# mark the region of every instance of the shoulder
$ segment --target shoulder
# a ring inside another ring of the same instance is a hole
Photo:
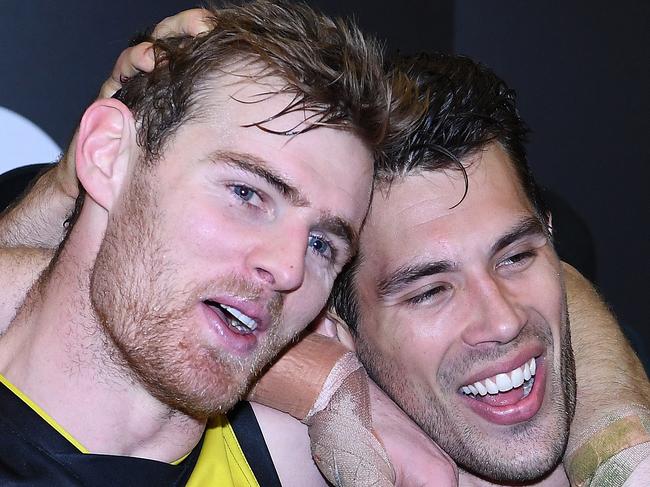
[[[311,457],[310,443],[306,425],[287,414],[255,403],[251,403],[272,458],[282,485],[286,487],[299,486],[321,486],[326,487],[328,484],[321,475]]]

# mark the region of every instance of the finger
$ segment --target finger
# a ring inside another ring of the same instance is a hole
[[[211,26],[207,19],[210,15],[209,10],[197,8],[184,11],[163,20],[156,26],[152,34],[153,39],[158,39],[172,35],[173,36],[185,35],[194,36],[209,31]]]
[[[129,78],[140,72],[150,72],[154,67],[155,63],[152,45],[148,41],[127,49],[121,53],[108,80],[102,85],[99,95],[100,98],[107,98],[112,96],[122,86],[122,82],[125,78]]]

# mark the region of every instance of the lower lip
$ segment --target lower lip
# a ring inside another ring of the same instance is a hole
[[[534,416],[538,413],[544,400],[545,390],[545,362],[543,356],[537,359],[537,367],[534,384],[531,391],[526,397],[513,404],[501,406],[493,406],[472,398],[462,393],[463,400],[475,413],[491,423],[502,425],[511,425],[530,420]]]
[[[234,331],[220,314],[204,303],[201,303],[200,305],[207,320],[210,328],[214,333],[222,346],[229,351],[239,355],[243,355],[249,353],[256,348],[258,338],[255,332],[247,334],[241,334]]]

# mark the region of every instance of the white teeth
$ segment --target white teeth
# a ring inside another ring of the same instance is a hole
[[[485,380],[485,384],[488,391],[488,393],[493,395],[498,393],[499,392],[498,388],[494,382],[488,378],[488,379]]]
[[[518,369],[513,370],[511,374],[511,380],[513,388],[516,388],[521,386],[524,382],[524,376],[522,371],[521,368],[516,368]]]
[[[494,395],[500,392],[506,392],[524,385],[525,396],[530,392],[534,378],[536,370],[536,359],[533,357],[522,366],[515,369],[508,373],[501,373],[492,378],[488,378],[462,387],[461,390],[465,395],[479,395],[484,396],[488,394]]]
[[[527,382],[532,376],[530,371],[530,367],[528,361],[524,366],[524,378]]]
[[[532,376],[534,376],[536,372],[536,362],[535,358],[532,358],[530,362],[530,371]]]
[[[481,396],[485,396],[488,392],[485,386],[480,382],[475,382],[474,385],[478,391]]]
[[[257,322],[253,319],[241,312],[235,308],[222,304],[221,306],[238,320],[250,330],[252,331],[257,328]]]
[[[496,384],[499,389],[500,392],[506,392],[512,389],[513,387],[510,377],[506,374],[502,373],[496,375]]]

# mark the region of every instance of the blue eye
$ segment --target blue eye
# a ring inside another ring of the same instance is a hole
[[[255,209],[260,209],[264,207],[264,200],[261,194],[256,190],[244,184],[233,184],[229,185],[229,189],[237,200],[243,205]]]
[[[247,202],[251,200],[256,194],[254,190],[249,187],[242,185],[233,185],[232,188],[233,193],[239,198]]]
[[[310,235],[308,239],[308,246],[312,251],[321,256],[325,258],[332,259],[333,249],[328,240],[321,236],[317,235]]]

